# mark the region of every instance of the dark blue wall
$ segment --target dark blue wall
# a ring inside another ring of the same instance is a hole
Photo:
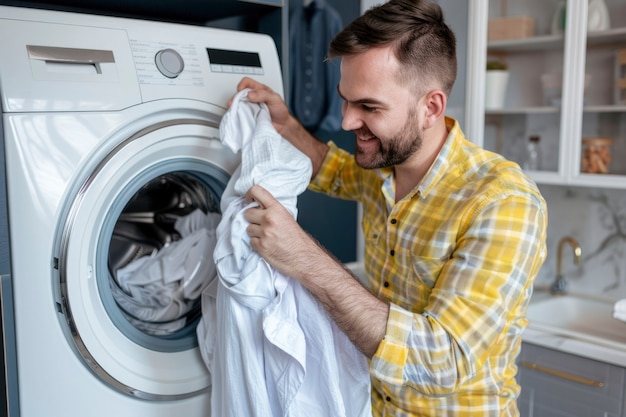
[[[302,227],[312,235],[327,249],[343,262],[351,262],[356,260],[357,256],[356,250],[357,216],[357,203],[334,199],[318,193],[307,191],[298,200],[299,215],[298,220]],[[360,15],[360,0],[326,0],[327,4],[339,12],[345,25]],[[317,131],[314,135],[324,142],[332,139],[337,145],[351,152],[354,150],[354,133],[342,131],[334,132]],[[290,7],[299,7],[302,0],[291,0]]]

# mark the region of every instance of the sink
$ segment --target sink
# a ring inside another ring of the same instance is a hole
[[[529,328],[548,330],[552,333],[567,336],[618,349],[626,349],[626,323],[613,318],[613,303],[602,300],[572,295],[561,295],[530,302],[527,315],[529,322]]]

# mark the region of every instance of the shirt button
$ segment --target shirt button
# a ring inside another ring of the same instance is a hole
[[[390,282],[384,282],[384,284],[383,284],[385,288],[388,288],[390,284],[388,283]]]
[[[391,224],[396,224],[397,222],[397,220],[396,219],[392,219],[391,222]]]
[[[390,255],[393,256],[395,255],[395,251],[393,250],[394,249],[390,250]]]

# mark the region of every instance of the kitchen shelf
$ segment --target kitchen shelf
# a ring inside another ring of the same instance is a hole
[[[496,41],[489,42],[487,46],[489,52],[512,52],[535,51],[548,50],[562,48],[564,44],[564,39],[563,35],[545,35],[520,39]]]
[[[493,109],[489,109],[485,110],[485,115],[491,116],[504,115],[515,115],[538,114],[551,114],[560,112],[560,107],[551,106],[541,106],[537,107],[519,107],[511,108]]]
[[[558,173],[554,172],[540,171],[528,171],[527,173],[532,179],[538,183],[544,184],[555,185],[561,185],[565,182],[563,176]]]
[[[470,21],[475,22],[471,29],[482,34],[469,36],[479,42],[473,48],[469,64],[473,78],[478,83],[486,83],[485,61],[496,57],[508,64],[510,74],[502,108],[485,108],[485,84],[478,84],[473,90],[482,95],[481,100],[469,99],[467,119],[471,119],[469,136],[478,138],[479,144],[523,165],[527,140],[531,136],[540,136],[542,150],[541,171],[527,171],[538,184],[626,189],[626,105],[616,105],[615,74],[615,51],[626,47],[626,5],[620,0],[606,0],[611,16],[612,29],[586,32],[588,16],[587,1],[567,0],[565,31],[560,34],[551,34],[551,17],[561,4],[561,0],[530,0],[523,2],[509,3],[508,14],[503,14],[501,2],[494,0],[476,0],[472,3]],[[504,16],[528,16],[535,19],[535,36],[517,39],[487,41],[488,19]],[[582,144],[582,137],[607,137],[613,139],[608,174],[590,174],[581,172],[584,150]],[[543,90],[542,75],[552,73],[562,73],[561,82],[553,86],[554,91]],[[560,105],[547,105],[548,101],[560,98],[557,90],[561,90]],[[587,76],[591,76],[589,84],[585,87]]]
[[[586,113],[626,113],[626,105],[592,105],[586,106],[582,110]]]
[[[619,27],[604,31],[590,32],[587,35],[587,46],[609,46],[614,44],[618,44],[626,42],[626,27]]]
[[[626,177],[622,175],[598,174],[580,174],[570,182],[572,183],[570,184],[578,186],[594,187],[598,186],[603,188],[616,189],[626,189]]]
[[[564,48],[565,39],[563,34],[557,35],[543,35],[517,39],[496,41],[488,42],[487,46],[488,52],[513,52],[536,51],[556,49]],[[626,27],[619,27],[603,31],[587,32],[587,46],[609,46],[613,44],[618,44],[626,42]]]

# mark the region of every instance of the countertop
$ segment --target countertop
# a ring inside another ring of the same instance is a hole
[[[622,349],[612,346],[608,346],[601,343],[595,343],[590,340],[583,340],[579,338],[573,337],[563,332],[547,330],[540,325],[535,325],[529,320],[528,326],[522,335],[523,342],[540,346],[584,357],[606,363],[617,365],[622,367],[626,367],[626,346]],[[541,301],[553,296],[548,292],[547,288],[537,287],[530,303]],[[624,331],[626,334],[626,323],[624,323]]]

